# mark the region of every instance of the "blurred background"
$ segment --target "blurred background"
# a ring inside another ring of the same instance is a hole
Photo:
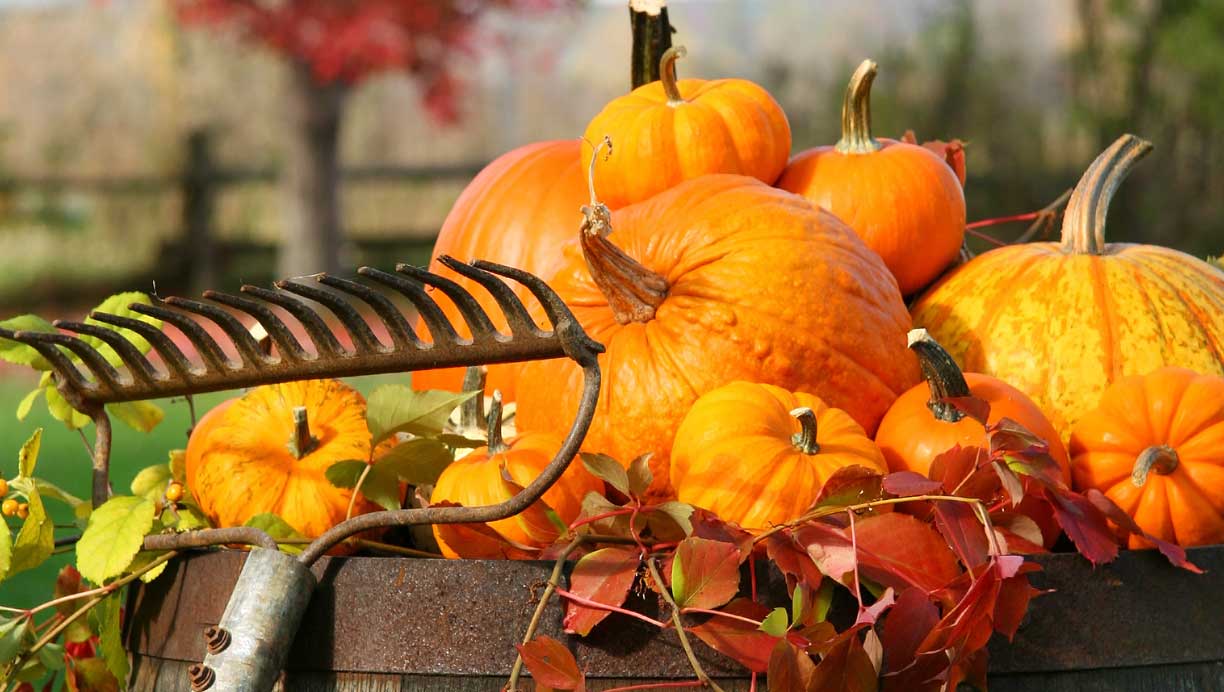
[[[0,0],[0,319],[27,312],[70,318],[118,290],[154,290],[164,295],[365,264],[391,269],[398,260],[424,264],[447,210],[470,178],[493,157],[529,141],[578,137],[602,105],[628,88],[629,21],[623,0]],[[958,138],[967,141],[969,220],[1038,210],[1070,187],[1097,152],[1126,130],[1150,139],[1157,147],[1120,192],[1110,215],[1110,240],[1166,244],[1203,257],[1224,251],[1224,1],[1208,0],[670,0],[676,42],[689,48],[680,76],[749,78],[774,93],[790,117],[796,150],[837,141],[842,91],[853,68],[866,56],[881,64],[872,97],[876,135],[895,137],[912,128],[921,140]],[[28,370],[0,365],[0,473],[12,476],[17,449],[35,427],[47,426],[43,457],[69,489],[86,494],[88,461],[79,437],[48,416],[40,403],[23,423],[11,413],[37,380]],[[176,405],[152,437],[121,428],[115,443],[117,487],[185,441],[186,406]],[[46,597],[45,572],[34,596],[32,576],[0,590],[34,603]],[[1004,240],[1020,234],[1022,224],[985,229]]]

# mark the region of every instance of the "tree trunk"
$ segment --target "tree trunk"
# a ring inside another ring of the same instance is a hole
[[[341,83],[321,84],[316,81],[308,65],[296,62],[290,64],[287,97],[287,149],[283,181],[286,199],[286,223],[279,255],[278,274],[283,278],[326,271],[335,272],[343,268],[343,239],[340,217],[338,143],[347,87]]]

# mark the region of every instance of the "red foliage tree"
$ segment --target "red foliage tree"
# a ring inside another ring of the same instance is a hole
[[[573,0],[173,0],[178,17],[186,24],[231,29],[245,39],[278,52],[290,62],[287,113],[289,120],[285,178],[291,202],[279,269],[284,276],[338,270],[342,240],[338,198],[338,141],[346,97],[352,86],[371,75],[386,70],[404,70],[422,83],[424,108],[440,122],[454,122],[459,116],[460,81],[452,69],[455,52],[473,52],[478,44],[476,28],[478,17],[488,9],[542,10],[568,4]]]

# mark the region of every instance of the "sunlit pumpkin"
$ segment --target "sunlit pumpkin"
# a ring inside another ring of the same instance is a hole
[[[672,47],[661,56],[660,81],[650,83],[612,101],[588,124],[581,162],[589,162],[594,146],[609,136],[614,147],[594,173],[595,186],[603,202],[613,209],[646,199],[685,180],[713,173],[728,173],[748,175],[772,184],[785,166],[790,153],[791,133],[784,111],[767,91],[754,83],[740,79],[699,80],[693,79],[676,80],[675,59],[684,55],[684,47]]]
[[[534,481],[551,461],[562,445],[562,437],[545,433],[524,433],[504,442],[501,435],[501,400],[499,392],[495,392],[489,413],[488,444],[458,459],[444,469],[434,487],[430,503],[445,501],[465,506],[486,506],[509,500],[522,488]],[[584,497],[590,492],[603,493],[603,483],[588,472],[581,463],[572,462],[556,483],[545,492],[541,501],[567,525],[578,517]],[[487,525],[510,542],[543,548],[556,540],[560,530],[541,512],[528,511],[508,518],[491,522]],[[456,558],[463,554],[462,546],[450,546],[436,526],[433,533],[445,557]]]
[[[710,391],[698,398],[677,429],[670,461],[670,477],[680,501],[711,510],[721,518],[756,532],[801,516],[817,498],[826,480],[840,468],[859,464],[885,474],[887,467],[880,452],[858,423],[842,410],[831,408],[815,396],[770,385],[737,381]]]
[[[1105,242],[1105,219],[1111,196],[1135,162],[1152,148],[1149,142],[1125,134],[1096,159],[1076,187],[1065,212],[1061,242],[1032,243],[992,249],[950,272],[912,307],[915,326],[925,327],[967,371],[997,376],[1028,395],[1047,415],[1065,441],[1075,423],[1098,404],[1108,384],[1126,375],[1143,374],[1168,364],[1210,374],[1224,374],[1224,271],[1192,256],[1164,247]]]
[[[850,80],[842,108],[842,137],[836,145],[813,148],[794,156],[776,186],[802,195],[845,221],[884,261],[897,280],[903,294],[908,295],[929,284],[958,257],[964,236],[966,210],[961,181],[944,158],[919,145],[871,136],[870,89],[878,68],[875,62],[863,61]]]
[[[361,394],[336,379],[291,382],[258,387],[205,416],[189,438],[185,460],[187,482],[201,510],[217,527],[240,526],[257,513],[275,513],[307,537],[316,537],[344,519],[353,491],[335,487],[324,474],[335,462],[370,458],[371,436],[365,420],[366,404]],[[359,497],[354,507],[354,514],[378,510],[378,506]]]
[[[588,334],[607,348],[599,358],[604,378],[597,411],[584,446],[626,462],[651,451],[652,496],[669,496],[668,468],[672,439],[683,416],[699,395],[735,380],[761,382],[816,395],[831,406],[844,410],[871,433],[895,397],[918,381],[918,364],[903,342],[910,323],[895,282],[882,263],[842,222],[799,197],[744,176],[710,175],[682,183],[642,203],[611,212],[601,205],[588,208],[580,243],[567,248],[567,262],[551,281]],[[582,371],[568,360],[525,363],[520,374],[517,420],[520,430],[564,431],[575,414],[582,389]]]
[[[1199,374],[1183,368],[1164,367],[1145,375],[1121,378],[1107,389],[1098,407],[1083,416],[1074,427],[1071,438],[1072,471],[1077,489],[1098,488],[1134,518],[1143,529],[1159,538],[1186,546],[1224,543],[1224,377]],[[1143,539],[1132,535],[1130,548],[1148,547]]]

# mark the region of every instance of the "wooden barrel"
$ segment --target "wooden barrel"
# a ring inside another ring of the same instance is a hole
[[[302,623],[279,688],[288,692],[493,691],[502,689],[535,605],[535,599],[552,568],[550,563],[327,557],[313,568],[320,583]],[[1054,591],[1035,600],[1013,644],[997,639],[991,643],[990,688],[993,692],[1224,691],[1224,545],[1190,550],[1192,559],[1209,573],[1199,576],[1170,567],[1155,551],[1126,551],[1112,564],[1096,569],[1078,555],[1056,554],[1034,557],[1045,569],[1033,577],[1037,587]],[[131,688],[139,692],[189,692],[187,667],[205,658],[204,628],[218,622],[245,558],[244,551],[197,553],[173,562],[161,579],[132,589],[126,638],[133,661]],[[573,650],[595,691],[640,682],[691,679],[692,675],[674,634],[615,613],[585,639],[562,634],[562,605],[552,603],[538,631],[563,641]],[[745,672],[738,665],[696,641],[701,664],[729,692],[749,689]],[[789,603],[781,577],[772,574],[759,584],[768,600]],[[657,616],[655,599],[635,598],[628,607]]]

